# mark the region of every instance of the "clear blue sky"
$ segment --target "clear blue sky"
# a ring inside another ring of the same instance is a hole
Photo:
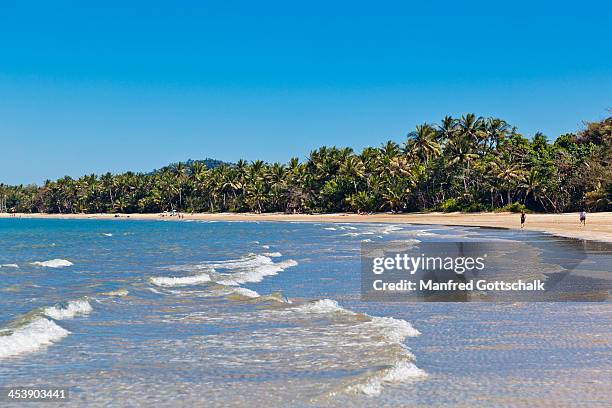
[[[600,120],[612,104],[611,1],[414,1],[382,2],[282,1],[99,2],[99,6],[85,6],[83,1],[0,1],[0,183],[39,183],[47,178],[126,170],[146,171],[175,161],[208,157],[231,161],[241,158],[285,161],[292,156],[305,157],[309,151],[323,144],[361,148],[391,139],[401,142],[417,123],[438,121],[446,114],[474,113],[503,117],[529,136],[540,130],[551,138],[579,128],[583,120]]]

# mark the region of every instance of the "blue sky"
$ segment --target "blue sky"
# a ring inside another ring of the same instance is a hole
[[[85,6],[83,2],[0,1],[0,183],[40,183],[47,178],[126,170],[146,171],[175,161],[211,157],[232,162],[240,158],[285,161],[293,156],[304,158],[309,151],[323,144],[361,148],[391,139],[400,142],[418,123],[439,121],[445,114],[459,115],[468,112],[504,118],[528,136],[542,130],[549,138],[580,128],[582,121],[602,119],[612,105],[611,5],[610,1],[554,2],[433,1],[371,2],[252,2],[158,2],[153,0],[144,2],[99,2],[100,6]]]

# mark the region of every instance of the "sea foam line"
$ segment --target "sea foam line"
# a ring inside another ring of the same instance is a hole
[[[365,382],[352,385],[347,388],[347,392],[360,392],[368,396],[377,396],[381,394],[384,384],[392,383],[400,383],[425,378],[429,375],[425,371],[419,368],[413,363],[410,361],[402,360],[396,362],[393,366],[380,370]]]
[[[60,320],[69,319],[73,318],[79,315],[86,315],[90,313],[93,309],[89,302],[86,300],[81,299],[79,300],[71,301],[64,305],[58,305],[50,307],[45,308],[43,312],[46,316],[50,317],[56,320]]]
[[[151,277],[150,280],[154,285],[162,287],[167,287],[184,286],[195,285],[212,281],[211,280],[210,275],[206,273],[203,273],[198,275],[181,277]]]
[[[63,259],[51,259],[53,260],[41,261],[36,261],[31,263],[32,265],[44,267],[55,268],[68,267],[73,265],[73,263],[67,260]]]
[[[363,331],[369,335],[374,334],[386,343],[400,345],[403,349],[399,360],[395,361],[392,366],[377,371],[365,381],[348,386],[344,391],[351,392],[359,392],[371,396],[379,395],[382,391],[384,384],[391,383],[399,383],[427,377],[427,373],[413,364],[414,357],[403,343],[406,338],[419,336],[420,332],[407,321],[390,317],[380,317],[354,312],[339,305],[337,301],[329,299],[322,299],[295,307],[290,310],[308,314],[337,314],[351,316],[360,315],[370,320],[362,323],[358,323],[353,327],[359,332]]]
[[[220,261],[209,261],[193,265],[174,266],[167,269],[175,271],[187,270],[190,271],[197,271],[206,270],[209,274],[210,280],[219,284],[227,286],[237,286],[244,283],[260,282],[265,277],[275,275],[288,268],[299,264],[294,260],[290,259],[277,262],[272,261],[272,257],[279,257],[283,255],[279,252],[273,252],[264,254],[249,254],[240,258]],[[225,271],[217,274],[217,270]]]
[[[339,313],[351,315],[355,315],[358,314],[350,310],[346,309],[339,305],[337,301],[330,299],[322,299],[314,302],[306,303],[296,307],[292,310],[304,313],[320,314],[335,313]]]
[[[249,267],[231,267],[238,270],[234,272],[225,274],[219,274],[220,279],[216,280],[217,283],[229,286],[235,286],[246,283],[260,282],[266,277],[276,275],[280,272],[290,267],[298,265],[296,261],[290,259],[275,263],[268,257],[257,255],[257,262],[248,261],[244,264],[249,263]]]
[[[8,335],[0,336],[0,359],[14,356],[35,351],[42,347],[58,341],[71,333],[54,322],[45,318],[40,317],[27,324],[17,329]]]

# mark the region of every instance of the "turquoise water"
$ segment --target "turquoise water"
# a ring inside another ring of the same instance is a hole
[[[612,396],[608,386],[612,381],[612,309],[608,303],[383,303],[360,301],[360,246],[362,241],[511,240],[526,244],[521,259],[532,269],[563,267],[580,257],[573,274],[584,279],[609,279],[612,252],[609,245],[562,239],[531,232],[454,227],[295,223],[0,219],[0,386],[42,385],[71,388],[71,406],[471,406],[605,406]]]

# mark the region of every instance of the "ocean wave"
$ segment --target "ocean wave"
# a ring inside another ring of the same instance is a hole
[[[331,227],[326,227],[322,229],[330,231],[342,230],[340,231],[347,230],[357,230],[358,228],[353,226],[343,225],[339,226]]]
[[[69,319],[73,318],[78,315],[85,315],[90,313],[93,309],[89,302],[83,299],[71,301],[66,304],[62,304],[50,307],[45,308],[43,312],[46,316],[50,317],[56,320],[60,320]]]
[[[417,367],[413,362],[414,356],[403,343],[406,338],[419,336],[420,332],[413,327],[410,323],[404,320],[391,317],[383,317],[371,316],[367,314],[354,312],[339,305],[337,301],[330,299],[324,299],[304,304],[276,313],[285,313],[289,311],[310,314],[326,314],[347,317],[348,322],[344,323],[340,333],[347,338],[359,338],[361,345],[378,348],[382,347],[393,356],[388,367],[374,371],[374,374],[368,374],[365,379],[361,378],[354,380],[344,388],[342,392],[353,393],[357,392],[370,396],[380,395],[385,384],[405,382],[411,380],[423,378],[427,376],[426,372]]]
[[[12,263],[13,264],[4,264],[0,265],[0,267],[9,268],[18,268],[20,267],[16,264]]]
[[[252,264],[250,267],[236,268],[240,270],[231,273],[223,274],[219,274],[219,278],[216,282],[223,285],[236,286],[246,283],[250,283],[261,282],[265,277],[277,275],[280,272],[290,267],[298,265],[296,261],[290,259],[276,263],[272,262],[270,258],[266,257],[267,261],[260,262]]]
[[[260,294],[256,291],[241,287],[237,287],[235,288],[231,288],[231,294],[233,294],[249,298],[259,298]]]
[[[373,332],[378,333],[386,339],[392,342],[401,343],[406,337],[415,337],[420,335],[420,332],[416,329],[408,322],[402,319],[398,319],[391,317],[371,317],[371,321],[361,324],[365,327],[372,330]]]
[[[164,295],[164,293],[157,290],[158,289],[152,288],[147,288],[150,292],[161,295]]]
[[[123,297],[128,295],[129,293],[129,291],[125,289],[118,289],[120,290],[116,290],[108,292],[102,293],[102,295],[111,296]]]
[[[410,361],[402,360],[397,362],[392,366],[388,368],[382,369],[377,372],[370,378],[362,383],[352,385],[347,388],[347,392],[359,392],[371,396],[377,396],[381,394],[384,384],[402,383],[418,379],[422,379],[427,377],[427,373],[423,370],[419,368],[413,363]]]
[[[111,233],[102,233],[103,236],[111,237],[114,235]]]
[[[368,235],[374,235],[375,233],[376,232],[369,231],[366,231],[362,232],[351,232],[343,234],[342,235],[342,236],[359,237],[357,236]]]
[[[63,259],[51,259],[53,260],[41,261],[36,261],[31,263],[32,265],[44,267],[55,268],[68,267],[73,265],[73,263],[67,260]]]
[[[330,299],[322,299],[295,307],[293,311],[304,313],[320,314],[333,313],[341,313],[351,315],[356,315],[356,313],[340,306],[337,301]]]
[[[271,300],[286,303],[292,303],[288,300],[277,296],[267,295],[263,296],[252,290],[240,286],[245,283],[261,282],[265,277],[275,275],[287,268],[298,265],[296,261],[290,259],[278,262],[274,262],[271,258],[283,256],[279,251],[261,254],[249,254],[240,258],[220,261],[208,261],[199,264],[172,266],[165,269],[179,271],[197,271],[206,270],[206,272],[195,276],[179,277],[153,277],[149,278],[154,285],[167,287],[196,285],[202,283],[210,283],[204,291],[208,296],[217,297],[239,297],[266,301]],[[206,296],[204,293],[198,296]]]
[[[387,235],[396,232],[401,231],[405,228],[395,225],[371,226],[365,226],[360,229],[350,226],[345,226],[336,228],[330,227],[331,228],[341,230],[353,230],[353,232],[348,232],[341,234],[341,236],[356,237],[367,235],[368,236],[375,236],[378,238],[382,238],[383,235]]]
[[[203,273],[198,275],[193,276],[179,277],[151,277],[150,280],[154,285],[162,287],[187,286],[200,284],[212,281],[211,280],[210,275],[206,273]]]
[[[8,335],[0,335],[0,359],[14,356],[35,351],[42,347],[58,341],[67,336],[70,332],[58,325],[54,322],[45,318],[39,317],[27,324],[18,328]]]
[[[227,269],[240,269],[251,268],[272,263],[272,260],[268,257],[264,255],[260,255],[251,253],[243,257],[237,259],[233,259],[221,261],[214,261],[205,263],[203,264],[214,268]]]
[[[354,312],[341,306],[337,301],[330,299],[323,299],[297,306],[289,310],[296,312],[315,314],[338,313],[353,316],[360,316],[368,321],[360,324],[359,327],[369,332],[376,333],[383,337],[390,342],[401,343],[405,338],[419,336],[420,332],[416,329],[408,322],[402,319],[398,319],[391,317],[383,317],[371,316],[367,314]]]
[[[403,228],[395,225],[390,225],[392,226],[387,226],[381,229],[382,234],[390,234],[390,233],[403,230]]]

